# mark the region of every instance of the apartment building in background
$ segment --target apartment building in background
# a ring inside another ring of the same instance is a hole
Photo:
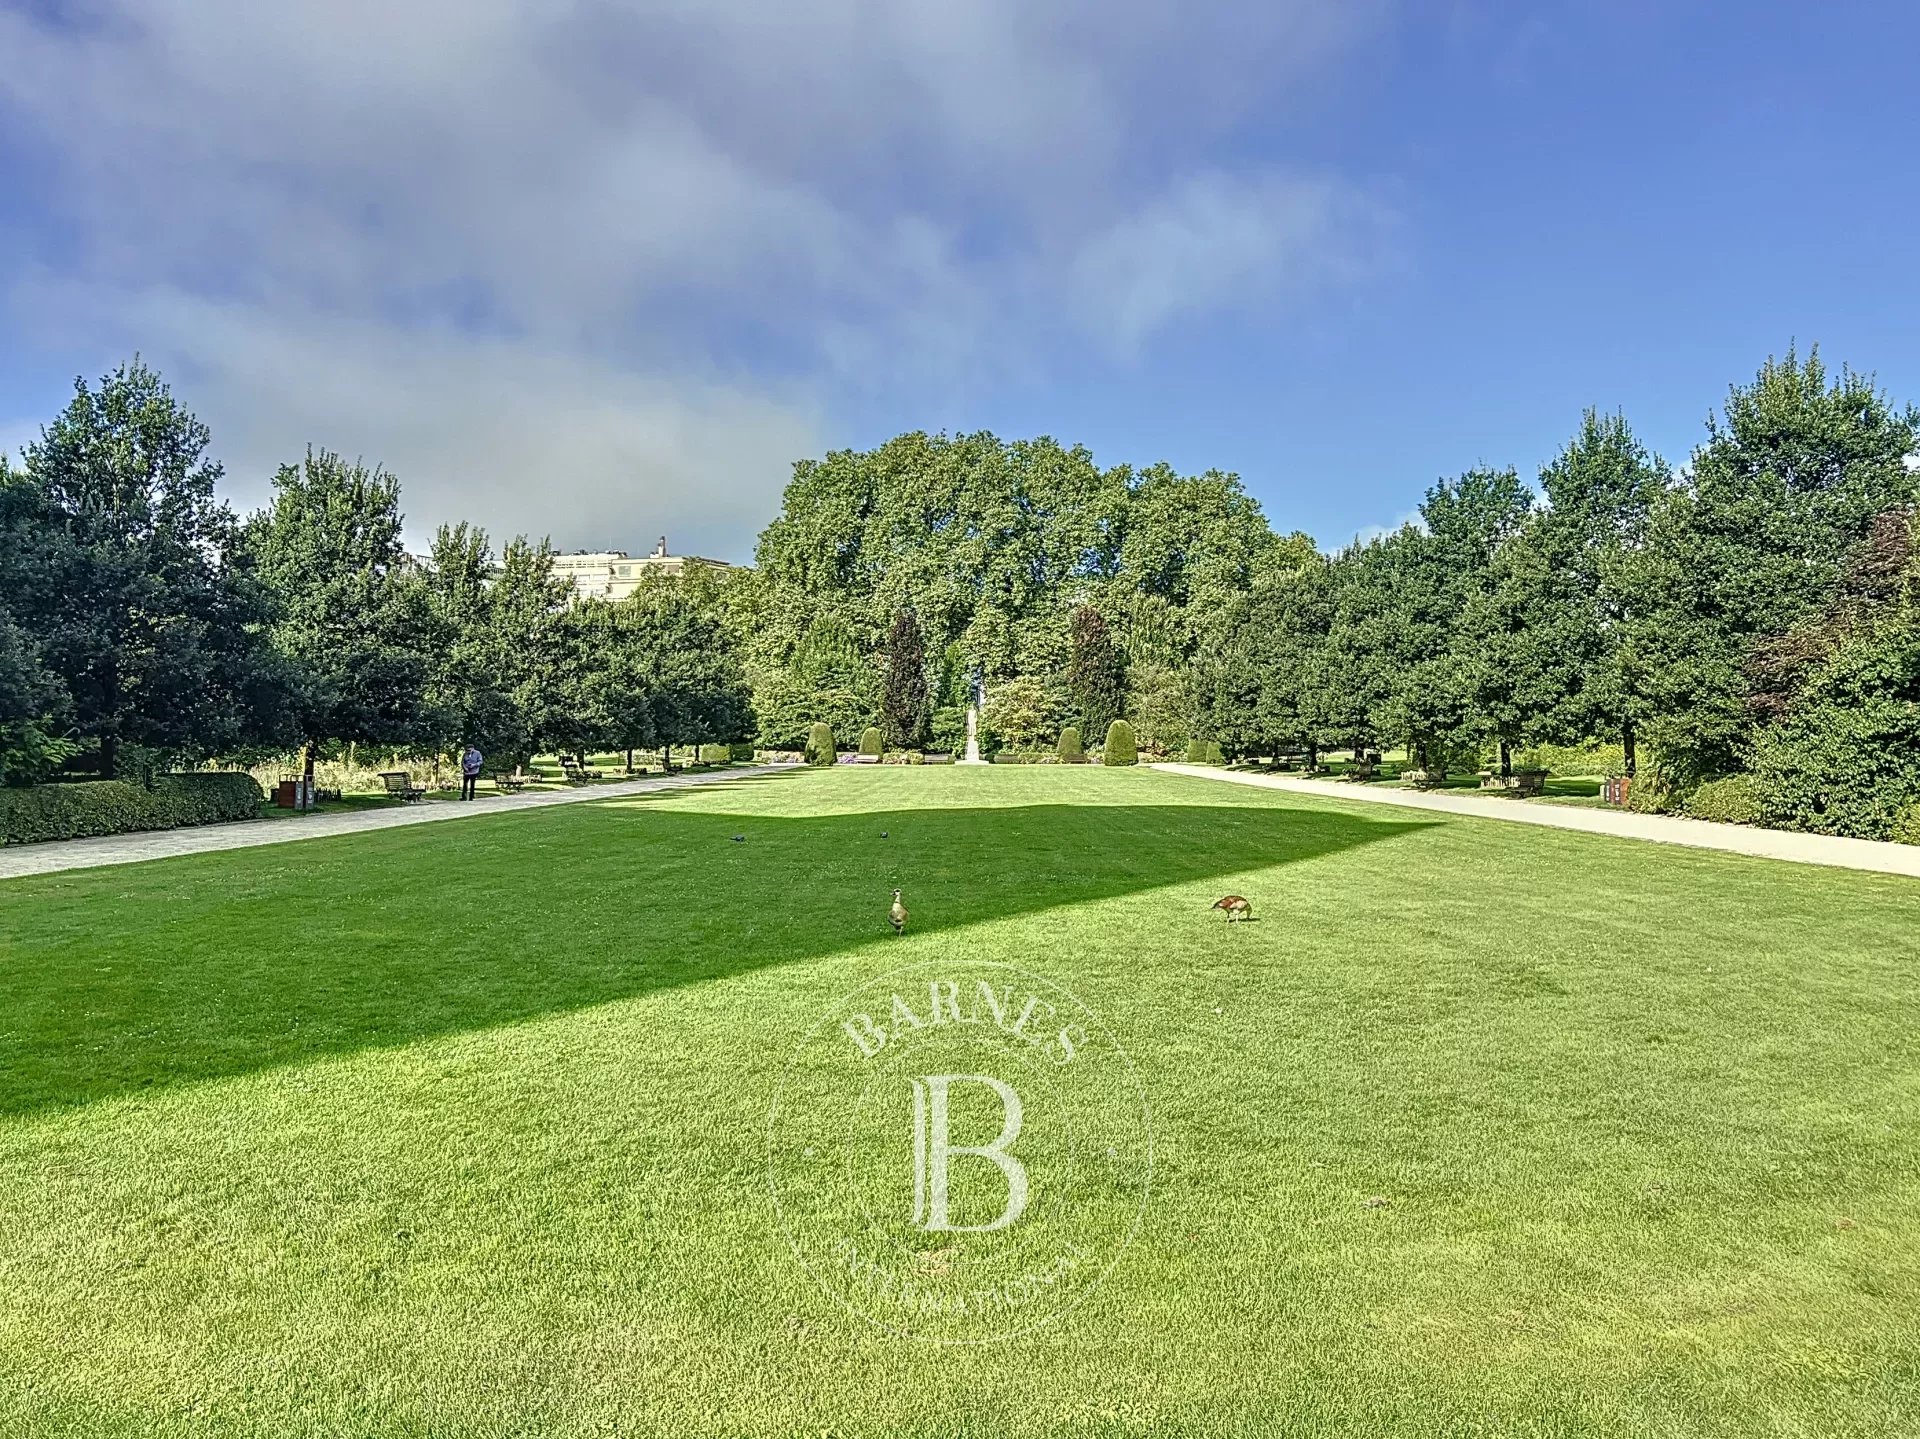
[[[732,568],[728,563],[701,557],[669,554],[666,537],[662,536],[651,554],[635,557],[623,551],[560,553],[553,560],[555,575],[572,583],[577,598],[597,598],[617,601],[631,595],[643,580],[652,575],[681,576],[691,567],[722,571]]]

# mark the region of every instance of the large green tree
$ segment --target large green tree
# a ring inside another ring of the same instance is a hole
[[[743,741],[752,734],[754,716],[744,668],[727,623],[724,590],[730,581],[694,569],[679,577],[657,577],[646,582],[615,608],[624,609],[636,674],[644,676],[651,698],[651,733],[663,748]]]
[[[1753,773],[1762,810],[1771,821],[1793,828],[1872,839],[1903,837],[1920,843],[1920,539],[1915,511],[1904,506],[1883,512],[1849,561],[1838,593],[1822,612],[1756,648],[1749,668],[1756,710],[1765,716],[1754,741]]]
[[[531,756],[534,746],[532,726],[513,688],[514,665],[496,615],[501,596],[496,593],[494,559],[487,532],[465,522],[439,526],[430,550],[425,580],[438,640],[426,702],[440,748],[476,746],[486,755],[518,765]]]
[[[1673,482],[1670,467],[1638,440],[1622,416],[1587,411],[1578,433],[1540,475],[1548,509],[1530,534],[1529,561],[1537,566],[1529,601],[1536,607],[1532,624],[1545,640],[1532,642],[1533,668],[1547,679],[1528,711],[1533,737],[1559,741],[1595,736],[1620,740],[1628,776],[1637,773],[1638,738],[1653,712],[1645,663],[1634,638],[1642,632],[1642,595],[1632,576],[1646,544],[1650,516]]]
[[[309,781],[318,748],[329,743],[368,743],[399,748],[433,745],[439,738],[428,704],[428,688],[448,638],[436,623],[428,584],[403,547],[398,481],[390,473],[311,448],[299,464],[282,466],[274,478],[274,499],[246,526],[245,549],[252,568],[273,596],[273,644],[289,665],[291,707]]]
[[[882,664],[893,616],[911,608],[937,665],[936,707],[943,713],[965,704],[975,670],[990,684],[1026,675],[1057,689],[1073,663],[1072,616],[1084,605],[1123,622],[1137,600],[1153,600],[1159,629],[1154,660],[1136,672],[1168,729],[1186,724],[1183,667],[1275,540],[1258,507],[1231,474],[1179,475],[1169,467],[1099,469],[1086,451],[1047,439],[1007,442],[988,434],[941,436],[909,433],[869,452],[839,452],[797,464],[779,516],[761,536],[746,639],[764,740],[790,742],[809,718],[882,709]],[[1124,629],[1117,646],[1131,657],[1139,645]]]
[[[152,752],[159,760],[196,759],[272,734],[279,677],[263,636],[265,605],[259,588],[235,558],[236,526],[230,510],[214,496],[221,469],[208,455],[209,432],[138,359],[104,377],[95,388],[76,380],[74,399],[25,451],[23,483],[30,492],[10,539],[8,612],[30,641],[36,664],[58,680],[75,736],[98,750],[101,773],[116,774],[126,746]]]
[[[1801,623],[1834,596],[1847,554],[1865,538],[1875,515],[1913,500],[1917,484],[1905,461],[1915,450],[1920,413],[1896,408],[1869,378],[1844,369],[1831,376],[1815,351],[1802,360],[1790,349],[1783,359],[1768,360],[1751,384],[1731,389],[1723,416],[1710,419],[1708,441],[1696,451],[1686,480],[1661,494],[1648,516],[1645,544],[1635,553],[1623,579],[1634,607],[1624,637],[1651,715],[1648,729],[1663,767],[1679,782],[1738,769],[1748,756],[1756,717],[1747,701],[1746,666],[1756,642]]]

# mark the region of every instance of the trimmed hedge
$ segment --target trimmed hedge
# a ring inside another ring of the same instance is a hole
[[[1137,763],[1138,753],[1136,736],[1132,727],[1125,720],[1115,720],[1111,724],[1107,733],[1102,762],[1109,767],[1131,766]]]
[[[1080,730],[1076,727],[1070,726],[1062,730],[1057,747],[1057,754],[1061,762],[1077,764],[1085,762],[1085,753]]]
[[[830,727],[825,722],[816,722],[810,727],[805,749],[806,764],[817,766],[832,766],[836,761],[836,744]]]
[[[1514,750],[1511,756],[1513,768],[1542,769],[1559,777],[1592,775],[1615,776],[1624,775],[1624,747],[1619,743],[1593,742],[1574,746],[1544,745],[1523,746]],[[1482,768],[1497,768],[1497,749],[1489,749],[1482,754]]]
[[[1727,823],[1756,824],[1762,819],[1762,807],[1753,779],[1746,775],[1734,775],[1704,782],[1692,791],[1685,800],[1684,813],[1693,818]]]
[[[877,726],[868,726],[863,733],[860,744],[860,754],[877,760],[884,754],[884,740],[882,732]]]
[[[1189,739],[1186,749],[1186,762],[1190,764],[1205,765],[1224,765],[1226,761],[1221,747],[1216,740]]]
[[[158,776],[151,789],[124,780],[45,784],[21,789],[0,789],[0,842],[26,843],[192,826],[258,818],[264,794],[250,774],[223,772]]]
[[[700,762],[708,764],[724,764],[729,762],[732,756],[731,746],[725,744],[711,743],[699,746],[698,755]]]

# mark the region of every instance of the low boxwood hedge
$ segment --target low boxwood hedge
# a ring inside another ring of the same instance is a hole
[[[224,772],[158,776],[151,788],[123,780],[47,784],[15,789],[0,789],[0,843],[25,843],[153,830],[258,818],[264,796],[257,782],[249,774]]]

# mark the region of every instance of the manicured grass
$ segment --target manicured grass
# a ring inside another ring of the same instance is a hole
[[[0,1434],[15,1435],[1159,1434],[1884,1435],[1911,1431],[1920,1394],[1920,1026],[1915,882],[1487,822],[1425,817],[1132,770],[852,768],[0,884]],[[1152,1112],[1156,1163],[1141,1230],[1100,1290],[1056,1323],[1005,1343],[939,1348],[892,1338],[848,1316],[796,1264],[773,1213],[765,1164],[768,1105],[792,1048],[836,998],[900,964],[963,958],[1014,963],[1078,994],[1130,1052]],[[1256,922],[1229,926],[1205,906],[1229,890],[1253,899]],[[895,885],[914,913],[903,939],[884,918]]]

